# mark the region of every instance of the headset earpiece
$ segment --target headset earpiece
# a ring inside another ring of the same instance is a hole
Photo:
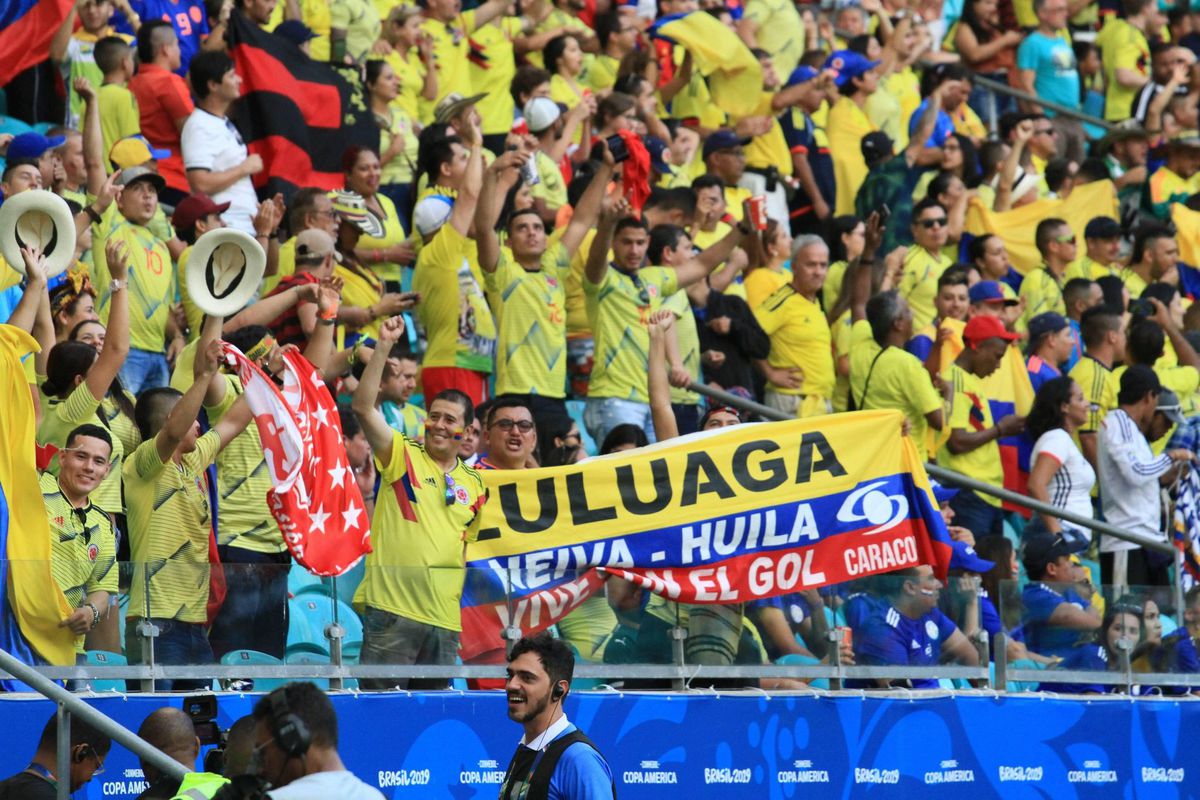
[[[272,726],[275,740],[280,749],[290,758],[302,757],[307,753],[311,742],[310,732],[302,719],[290,710],[284,690],[279,690],[271,694]]]
[[[560,683],[556,684],[552,691],[551,700],[557,702],[563,699],[568,691],[561,681]]]
[[[77,749],[73,759],[74,763],[78,764],[82,763],[87,759],[88,755],[86,746],[82,746]]]

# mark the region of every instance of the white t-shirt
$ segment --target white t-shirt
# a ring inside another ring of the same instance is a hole
[[[1049,504],[1087,518],[1094,517],[1090,494],[1095,482],[1095,471],[1089,462],[1085,459],[1068,432],[1060,427],[1041,434],[1035,443],[1030,459],[1030,465],[1036,464],[1039,455],[1044,453],[1060,466],[1048,484]],[[1062,526],[1078,532],[1090,541],[1091,531],[1062,520]]]
[[[315,772],[280,788],[270,791],[268,796],[276,800],[384,800],[384,796],[381,792],[365,783],[348,771]]]
[[[206,169],[213,172],[219,172],[238,166],[247,159],[248,150],[236,128],[227,118],[216,116],[198,107],[187,119],[181,133],[181,151],[185,169]],[[257,211],[258,201],[251,179],[244,176],[223,191],[210,195],[216,203],[230,202],[230,208],[221,216],[227,226],[254,235],[253,218]]]

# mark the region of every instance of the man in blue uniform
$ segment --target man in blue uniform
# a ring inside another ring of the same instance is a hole
[[[523,725],[525,733],[507,769],[500,795],[501,800],[610,800],[616,796],[610,767],[593,743],[566,718],[562,706],[570,687],[575,657],[566,643],[544,633],[519,640],[512,649],[507,670],[506,688],[509,718]]]

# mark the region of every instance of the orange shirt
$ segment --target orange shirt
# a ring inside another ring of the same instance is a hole
[[[189,89],[183,78],[155,64],[142,64],[127,86],[138,102],[141,132],[153,146],[170,149],[172,155],[158,163],[158,170],[169,187],[188,193],[190,192],[183,165],[180,147],[180,128],[175,121],[186,119],[194,109]]]

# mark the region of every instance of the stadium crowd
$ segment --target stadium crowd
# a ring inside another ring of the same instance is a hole
[[[75,610],[65,621],[85,650],[142,656],[138,620],[154,621],[158,664],[206,664],[240,649],[287,655],[290,554],[265,499],[271,481],[239,377],[220,364],[218,339],[278,375],[282,348],[296,347],[321,370],[339,406],[347,460],[371,514],[373,551],[354,599],[363,625],[362,664],[453,664],[458,654],[464,547],[486,499],[481,470],[561,465],[711,428],[756,422],[738,408],[709,402],[690,387],[705,383],[800,418],[864,409],[901,409],[918,452],[935,464],[1161,541],[1173,508],[1162,492],[1184,478],[1200,444],[1200,314],[1192,304],[1173,213],[1200,209],[1200,14],[1155,0],[868,0],[819,6],[779,0],[532,0],[528,3],[367,0],[79,0],[52,41],[49,61],[14,79],[0,127],[4,202],[41,188],[68,200],[75,246],[69,270],[49,279],[36,249],[0,270],[0,319],[31,332],[43,347],[29,366],[47,460],[41,484],[52,531],[54,576]],[[584,662],[670,663],[673,626],[685,627],[691,664],[829,660],[831,626],[847,626],[840,657],[861,664],[978,664],[978,632],[1007,633],[1010,659],[1115,669],[1121,640],[1147,671],[1199,671],[1200,589],[1171,609],[1170,567],[1153,552],[1049,516],[1025,517],[982,492],[938,490],[957,553],[948,588],[927,567],[743,606],[681,606],[616,579],[556,625]],[[242,85],[225,40],[232,15],[241,15],[313,60],[353,65],[379,134],[378,146],[347,146],[343,186],[259,198],[264,163],[230,119]],[[266,276],[254,301],[220,319],[197,308],[184,279],[197,238],[226,226],[252,235],[266,252]],[[757,101],[730,115],[714,99],[728,75],[701,70],[695,35],[652,36],[655,22],[721,30],[749,48],[763,75]],[[981,231],[970,221],[1096,189],[1109,199],[1077,225],[1050,213],[1028,223],[1040,263],[1020,272],[1010,262],[1014,230]],[[210,526],[229,593],[209,625]],[[428,687],[438,682],[373,679],[363,688]]]

